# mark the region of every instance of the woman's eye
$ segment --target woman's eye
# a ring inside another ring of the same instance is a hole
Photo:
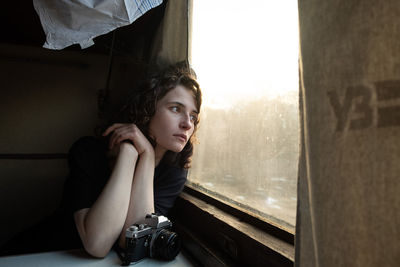
[[[174,106],[170,108],[171,110],[171,111],[175,112],[179,112],[179,107],[178,106]]]
[[[197,116],[196,115],[192,115],[191,114],[190,119],[192,122],[196,122],[197,120]]]

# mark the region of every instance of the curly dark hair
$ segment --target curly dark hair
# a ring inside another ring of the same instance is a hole
[[[149,77],[139,89],[131,92],[127,99],[126,103],[118,113],[117,118],[119,122],[126,123],[135,123],[136,125],[150,141],[155,146],[155,141],[149,136],[149,124],[156,111],[156,104],[161,99],[170,91],[179,85],[183,86],[192,92],[195,99],[196,108],[199,113],[202,101],[202,96],[200,87],[197,81],[197,77],[194,71],[187,62],[180,62],[154,74],[149,75]],[[195,134],[199,120],[194,122],[194,130],[193,134],[181,152],[177,153],[168,150],[163,158],[173,165],[186,169],[190,168],[191,157],[193,153],[193,143],[196,139]]]

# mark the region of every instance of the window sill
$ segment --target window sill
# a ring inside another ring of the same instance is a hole
[[[293,266],[294,258],[294,235],[265,222],[261,222],[255,218],[246,218],[250,215],[243,215],[241,211],[230,212],[231,207],[225,207],[225,204],[187,186],[176,202],[174,212],[171,214],[176,230],[182,238],[184,243],[184,248],[197,260],[204,266],[233,266],[237,265],[260,266]]]

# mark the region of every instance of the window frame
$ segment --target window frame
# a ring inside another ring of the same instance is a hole
[[[294,247],[295,235],[277,226],[262,220],[223,202],[206,193],[198,190],[187,184],[182,193],[177,199],[173,210],[170,215],[174,225],[175,230],[181,237],[183,241],[183,249],[197,261],[202,266],[293,266],[295,251]]]

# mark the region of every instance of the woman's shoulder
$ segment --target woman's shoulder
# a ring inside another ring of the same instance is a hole
[[[71,147],[70,150],[80,149],[95,148],[103,148],[105,144],[105,142],[101,139],[97,137],[91,136],[84,136],[82,137],[81,137],[74,142]]]
[[[188,174],[188,170],[187,169],[176,166],[168,166],[167,168],[167,172],[168,172],[175,175],[176,176],[181,178],[182,179],[186,180],[187,174]]]
[[[155,171],[155,178],[156,182],[169,182],[174,181],[180,183],[184,183],[185,182],[187,178],[188,170],[175,165],[165,161],[162,161],[157,167]]]

